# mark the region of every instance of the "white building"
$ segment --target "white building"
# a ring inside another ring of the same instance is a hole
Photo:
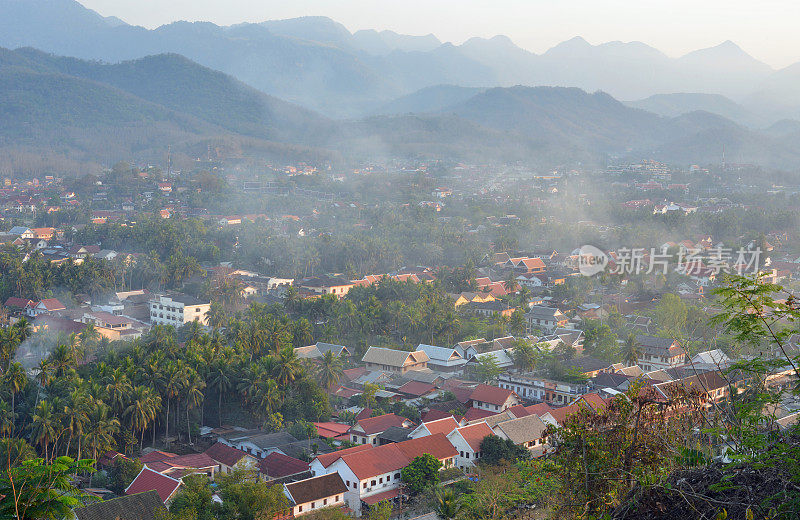
[[[466,469],[474,466],[481,457],[480,446],[485,437],[495,434],[485,421],[455,429],[446,436],[458,453],[455,460],[456,466],[461,469]]]
[[[205,302],[196,298],[183,294],[175,294],[171,295],[164,295],[158,296],[149,302],[150,314],[151,322],[155,325],[170,325],[177,328],[193,321],[197,321],[203,325],[207,325],[208,321],[207,314],[210,309],[210,302]]]

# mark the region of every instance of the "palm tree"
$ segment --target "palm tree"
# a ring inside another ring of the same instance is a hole
[[[275,380],[272,379],[268,379],[261,382],[258,386],[255,399],[256,410],[256,414],[265,418],[272,414],[274,412],[281,400],[280,391]]]
[[[167,401],[165,424],[165,438],[169,445],[169,421],[171,405],[173,399],[177,398],[180,394],[185,382],[185,376],[184,372],[177,362],[172,361],[167,364],[163,373],[162,390],[162,394]]]
[[[130,395],[129,402],[123,413],[123,417],[129,420],[131,429],[135,432],[140,431],[140,452],[143,448],[143,441],[144,433],[148,426],[156,419],[157,415],[161,408],[161,397],[152,388],[140,385],[135,387]]]
[[[287,347],[280,351],[276,360],[276,365],[275,369],[276,381],[285,389],[294,382],[300,375],[302,367],[293,347]]]
[[[451,520],[455,518],[462,508],[463,504],[460,496],[457,496],[453,489],[447,488],[437,492],[434,510],[441,520]]]
[[[210,367],[209,376],[209,385],[214,388],[218,395],[218,426],[221,426],[221,416],[223,395],[229,393],[233,387],[234,383],[230,371],[230,366],[225,360],[219,360]]]
[[[48,400],[44,400],[37,405],[33,415],[30,428],[31,432],[31,439],[35,444],[39,444],[42,448],[44,452],[44,459],[49,461],[49,455],[48,450],[50,443],[56,438],[57,433],[60,429],[52,403]]]
[[[630,366],[635,365],[642,354],[642,351],[636,340],[636,336],[632,333],[626,337],[624,342],[622,354],[623,354],[623,360]]]
[[[11,394],[11,409],[12,413],[16,414],[15,400],[15,396],[23,390],[27,384],[28,381],[27,376],[22,366],[19,362],[12,362],[4,376],[4,382]],[[14,429],[12,429],[12,436],[14,433]]]
[[[514,293],[518,288],[518,283],[516,279],[516,275],[512,270],[504,281],[503,286],[507,293]]]
[[[93,323],[91,322],[87,324],[85,329],[80,333],[79,338],[82,351],[87,351],[87,347],[95,346],[95,344],[102,336]]]
[[[317,373],[320,383],[329,391],[338,383],[343,373],[343,363],[341,357],[333,354],[333,351],[329,350],[322,356]]]
[[[62,376],[68,369],[74,366],[71,357],[69,349],[66,345],[60,344],[50,353],[50,361],[55,370],[55,375],[57,378]]]
[[[7,437],[11,437],[14,427],[16,415],[10,407],[8,402],[4,401],[0,401],[0,436]],[[0,465],[3,462],[0,458]]]
[[[189,412],[191,408],[196,408],[202,406],[204,398],[204,395],[202,391],[206,384],[196,371],[192,370],[187,378],[185,388],[186,413],[187,427],[187,436],[191,445],[191,433],[189,417]]]
[[[107,400],[107,404],[109,404],[113,412],[117,415],[121,414],[127,402],[127,397],[131,390],[132,386],[130,381],[127,375],[124,371],[122,367],[118,367],[109,375],[105,389]]]
[[[70,395],[70,403],[65,406],[63,411],[64,415],[65,428],[69,435],[66,452],[69,456],[69,449],[73,438],[78,438],[78,458],[80,458],[81,448],[81,439],[89,420],[88,414],[88,410],[90,398],[85,392],[79,389],[75,389]]]
[[[52,364],[46,359],[41,359],[37,367],[37,373],[35,377],[38,384],[36,404],[38,404],[40,398],[41,390],[49,386],[49,384],[53,381]]]
[[[294,323],[292,329],[292,343],[294,347],[300,347],[311,344],[313,341],[313,337],[311,324],[307,318],[302,318]]]
[[[97,400],[92,407],[89,414],[89,420],[92,426],[88,428],[84,436],[86,443],[92,448],[92,458],[96,460],[98,451],[104,452],[114,447],[114,436],[119,432],[120,424],[118,418],[109,416],[109,407],[101,401]]]

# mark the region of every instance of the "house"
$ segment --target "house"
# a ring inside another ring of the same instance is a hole
[[[236,432],[219,437],[219,442],[236,448],[256,457],[254,458],[261,459],[275,451],[279,451],[279,447],[289,445],[298,441],[297,439],[287,432],[284,431],[272,433],[265,433],[259,430],[254,431]]]
[[[602,372],[612,372],[613,370],[611,363],[588,356],[581,356],[568,361],[564,363],[565,367],[573,370],[589,378],[595,377]]]
[[[77,320],[83,323],[92,323],[99,334],[111,340],[129,339],[131,340],[141,336],[141,330],[137,331],[133,330],[137,321],[133,319],[103,311],[92,311],[94,312],[84,313],[82,317]]]
[[[371,449],[372,445],[370,444],[361,444],[356,446],[328,453],[319,455],[310,463],[309,467],[312,475],[321,475],[327,473],[327,468],[342,457],[349,454]]]
[[[519,257],[515,258],[511,258],[501,265],[506,269],[511,269],[516,272],[530,274],[538,274],[546,272],[546,266],[541,258],[536,257],[532,258],[528,257]]]
[[[455,464],[459,469],[465,469],[474,466],[481,457],[480,446],[485,437],[493,435],[492,429],[484,422],[479,422],[474,424],[458,428],[448,434],[447,438],[458,453]]]
[[[216,443],[207,449],[204,453],[218,464],[218,472],[224,475],[228,474],[235,470],[242,469],[254,469],[258,460],[254,457],[243,451],[219,442]]]
[[[477,408],[496,413],[521,403],[521,401],[516,393],[510,390],[484,384],[479,384],[472,392],[469,397],[473,408]]]
[[[348,432],[351,438],[351,442],[359,444],[367,444],[378,445],[377,437],[389,428],[394,427],[409,428],[415,425],[413,422],[405,418],[392,413],[388,413],[380,416],[365,418],[358,421]]]
[[[351,281],[341,277],[323,275],[315,277],[305,278],[297,282],[298,287],[312,293],[321,295],[328,294],[332,294],[341,298],[345,296],[354,285]]]
[[[218,463],[209,456],[204,453],[195,453],[184,455],[180,455],[156,450],[140,457],[141,462],[148,468],[159,473],[176,478],[182,477],[187,474],[202,473],[208,475],[213,481],[219,467]]]
[[[32,300],[16,297],[9,297],[6,301],[4,305],[7,309],[17,312],[25,311],[30,308],[34,307],[36,303]]]
[[[544,454],[546,447],[547,439],[545,432],[547,428],[547,424],[537,415],[528,415],[522,417],[498,423],[493,429],[494,434],[502,438],[510,440],[519,446],[525,447],[535,456],[540,456]]]
[[[210,309],[210,303],[191,296],[179,293],[157,296],[149,301],[150,317],[151,322],[156,325],[170,325],[177,328],[193,321],[197,321],[202,325],[207,325],[208,321],[207,314]]]
[[[400,494],[401,470],[407,466],[418,456],[428,453],[441,462],[443,469],[453,467],[455,459],[458,454],[456,450],[444,434],[436,434],[427,437],[382,445],[344,454],[325,469],[327,473],[338,472],[348,490],[345,494],[346,503],[356,514],[360,513],[363,504],[372,505],[381,501],[395,498]]]
[[[410,428],[405,428],[392,426],[387,429],[378,435],[378,445],[383,445],[391,443],[399,443],[409,439]]]
[[[347,424],[332,422],[315,422],[314,425],[316,427],[318,436],[322,438],[333,439],[343,436],[350,437],[346,435],[351,426]]]
[[[93,502],[83,506],[75,508],[72,512],[76,520],[161,520],[168,512],[158,492],[151,490],[103,501]]]
[[[738,394],[744,380],[731,374],[726,377],[721,371],[715,370],[685,377],[675,381],[671,381],[655,384],[654,388],[666,399],[671,398],[677,392],[683,391],[692,394],[697,394],[706,408],[710,408],[715,404],[727,399],[730,395],[730,388],[733,387]]]
[[[22,239],[31,239],[36,237],[34,231],[29,228],[22,226],[14,226],[8,232],[10,235],[14,235]]]
[[[575,383],[564,381],[556,381],[530,373],[521,373],[515,374],[505,373],[498,376],[498,386],[516,393],[526,399],[542,401],[551,405],[565,405],[571,402],[577,397],[590,391],[589,385],[585,383]]]
[[[67,250],[67,255],[75,260],[79,260],[81,261],[88,257],[96,254],[100,252],[100,247],[97,245],[91,245],[85,246],[75,245]]]
[[[367,370],[379,370],[400,373],[405,373],[411,370],[418,370],[426,368],[429,360],[428,355],[423,351],[410,352],[380,347],[370,347],[361,360],[366,364]]]
[[[454,300],[454,306],[456,307],[470,303],[481,303],[495,301],[496,299],[493,295],[487,292],[463,292],[459,294],[451,295]]]
[[[434,370],[445,372],[454,372],[462,370],[467,361],[455,348],[451,348],[441,347],[423,344],[419,344],[415,351],[422,351],[428,356],[429,360],[427,366]]]
[[[53,239],[55,235],[55,228],[49,227],[43,228],[35,228],[31,229],[35,239],[43,240],[48,241]]]
[[[29,316],[34,317],[44,314],[50,315],[55,312],[65,310],[66,308],[57,298],[50,298],[39,301],[33,307],[29,306],[26,311]]]
[[[458,422],[454,419],[452,415],[439,419],[422,423],[416,428],[409,433],[409,437],[413,439],[440,433],[447,435],[460,426]]]
[[[514,365],[513,354],[513,349],[499,349],[497,350],[491,350],[473,355],[469,360],[467,364],[470,366],[475,366],[483,359],[492,357],[499,368],[504,369],[510,368]]]
[[[298,357],[304,359],[317,359],[322,358],[330,350],[333,354],[333,355],[338,357],[350,355],[350,351],[345,346],[319,342],[314,345],[294,348]]]
[[[145,466],[141,470],[131,483],[125,490],[125,495],[134,495],[150,491],[155,491],[163,504],[168,505],[174,497],[182,484],[181,480],[164,475]]]
[[[637,358],[637,364],[646,372],[681,366],[685,363],[686,355],[683,349],[676,340],[669,338],[664,338],[643,334],[636,336],[636,343],[641,352]]]
[[[527,331],[529,334],[537,330],[549,332],[555,331],[558,328],[566,327],[570,319],[565,315],[559,309],[555,308],[537,305],[532,307],[529,312],[525,315],[527,326]]]
[[[283,485],[284,493],[289,500],[293,516],[300,516],[322,508],[344,506],[344,494],[347,488],[338,473],[331,473]]]
[[[257,463],[260,477],[266,480],[285,479],[295,477],[293,480],[299,479],[301,475],[310,474],[308,463],[290,456],[277,452],[272,452]]]
[[[503,301],[495,300],[496,301],[482,302],[471,302],[461,307],[471,314],[486,317],[496,317],[500,316],[505,317],[509,317],[515,312],[516,308]]]
[[[409,381],[397,388],[397,392],[402,395],[413,399],[429,395],[436,392],[436,388],[433,384],[417,381]]]

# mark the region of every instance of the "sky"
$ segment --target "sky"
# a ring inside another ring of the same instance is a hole
[[[800,2],[794,0],[290,0],[78,0],[83,4],[105,16],[116,16],[129,23],[152,28],[178,20],[209,21],[222,25],[306,16],[327,16],[343,24],[352,32],[362,29],[387,29],[406,34],[422,35],[432,33],[442,40],[458,44],[473,36],[486,37],[502,34],[510,37],[517,45],[538,54],[560,42],[580,35],[593,44],[615,41],[642,41],[673,57],[730,40],[736,42],[749,54],[777,68],[800,61],[800,32],[797,27],[800,16]]]

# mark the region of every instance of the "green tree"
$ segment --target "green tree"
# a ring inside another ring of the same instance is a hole
[[[402,469],[401,474],[401,480],[410,492],[416,494],[430,487],[436,487],[439,482],[439,471],[442,467],[442,463],[430,454],[426,453],[425,454],[415,457],[409,465]]]
[[[502,461],[512,462],[517,460],[529,458],[529,453],[524,447],[518,446],[512,441],[508,439],[503,439],[495,435],[488,435],[482,441],[480,445],[481,461],[487,464],[496,464]]]
[[[460,512],[463,506],[463,504],[460,498],[452,488],[445,488],[445,489],[437,491],[434,506],[434,510],[441,520],[452,520],[456,518]]]
[[[636,364],[642,355],[642,351],[636,340],[635,334],[630,333],[625,339],[622,350],[622,357],[624,362],[631,366]]]
[[[330,391],[334,386],[338,384],[340,379],[343,374],[343,362],[340,356],[334,355],[332,350],[327,350],[320,360],[317,372],[318,378],[323,387]]]
[[[393,510],[393,506],[390,500],[384,500],[374,505],[370,506],[366,516],[367,520],[390,520]]]
[[[475,374],[479,381],[486,383],[494,380],[501,374],[502,370],[500,367],[496,356],[492,354],[488,354],[480,357],[474,368]]]

